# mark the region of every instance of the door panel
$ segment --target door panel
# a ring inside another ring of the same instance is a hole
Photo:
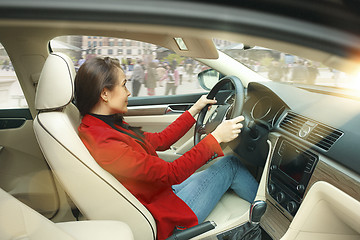
[[[0,119],[0,129],[5,129],[18,128],[25,124],[26,120],[25,118],[2,118],[4,119]]]
[[[133,106],[144,106],[153,105],[174,104],[195,103],[202,95],[206,94],[208,94],[203,92],[201,93],[194,93],[190,94],[165,96],[161,95],[157,96],[137,97],[130,97],[129,100],[128,106],[132,107]]]
[[[4,123],[0,130],[0,187],[14,196],[38,212],[49,218],[53,217],[58,210],[59,206],[59,201],[58,196],[52,175],[38,145],[33,131],[31,115],[28,110],[21,109],[17,110],[14,109],[10,110],[0,110],[0,122]]]
[[[143,127],[142,128],[143,131],[152,132],[160,132],[173,122],[178,117],[185,111],[191,107],[204,93],[200,93],[196,94],[181,95],[169,96],[159,96],[143,97],[129,98],[129,103],[128,112],[124,120],[133,126]],[[192,128],[177,142],[173,146],[174,149],[178,149],[184,144],[193,138],[194,134],[194,129]]]
[[[151,116],[134,116],[126,117],[125,120],[127,122],[132,126],[141,126],[143,131],[150,132],[159,132],[166,128],[169,125],[174,121],[177,120],[175,119],[181,115],[179,114],[163,114],[165,115]],[[183,137],[172,146],[174,149],[178,149],[183,144],[191,138],[193,137],[193,129],[192,129],[186,133]]]

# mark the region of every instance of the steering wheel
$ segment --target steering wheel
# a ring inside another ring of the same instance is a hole
[[[208,99],[212,99],[215,97],[225,84],[230,83],[234,86],[235,90],[222,102],[218,101],[218,105],[215,111],[211,115],[205,124],[204,123],[205,116],[207,112],[209,105],[205,106],[200,112],[195,126],[194,139],[194,144],[199,143],[203,134],[208,134],[215,130],[220,123],[226,119],[231,119],[241,115],[242,113],[244,102],[244,87],[240,79],[234,76],[226,76],[219,81],[211,90],[207,96]],[[232,97],[234,101],[229,101]]]

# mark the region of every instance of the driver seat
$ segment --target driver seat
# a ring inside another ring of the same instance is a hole
[[[38,113],[34,121],[34,131],[40,147],[52,171],[66,192],[85,218],[92,220],[117,220],[127,223],[131,229],[136,240],[155,240],[157,235],[155,220],[151,214],[117,179],[97,164],[84,145],[78,135],[77,128],[80,123],[80,115],[76,107],[73,103],[75,69],[71,60],[65,55],[61,53],[51,53],[45,63],[38,83],[35,104]],[[214,220],[218,225],[230,221],[238,221],[238,216],[247,215],[250,204],[233,194],[227,194],[206,220]]]
[[[97,164],[84,145],[78,135],[77,128],[80,123],[80,115],[75,105],[72,103],[75,71],[72,61],[66,55],[59,53],[51,53],[45,63],[38,83],[35,104],[38,113],[34,121],[34,131],[42,152],[55,176],[71,199],[78,208],[85,218],[93,220],[117,220],[128,223],[136,239],[152,240],[156,239],[156,227],[155,220],[147,209],[118,181],[110,174]]]

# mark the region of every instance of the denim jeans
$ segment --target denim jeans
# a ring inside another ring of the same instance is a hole
[[[203,222],[210,213],[215,207],[225,192],[230,188],[240,197],[249,202],[251,202],[255,199],[258,187],[258,183],[243,164],[241,164],[240,160],[234,156],[225,156],[212,165],[208,168],[200,172],[194,174],[180,184],[172,186],[175,194],[180,198],[191,208],[198,218],[199,223]]]

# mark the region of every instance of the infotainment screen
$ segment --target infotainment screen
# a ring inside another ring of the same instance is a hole
[[[297,182],[299,182],[301,179],[303,175],[307,165],[307,163],[309,159],[307,155],[303,153],[293,145],[288,143],[284,141],[282,144],[280,151],[281,159],[279,166],[280,170],[281,170],[286,174]]]

